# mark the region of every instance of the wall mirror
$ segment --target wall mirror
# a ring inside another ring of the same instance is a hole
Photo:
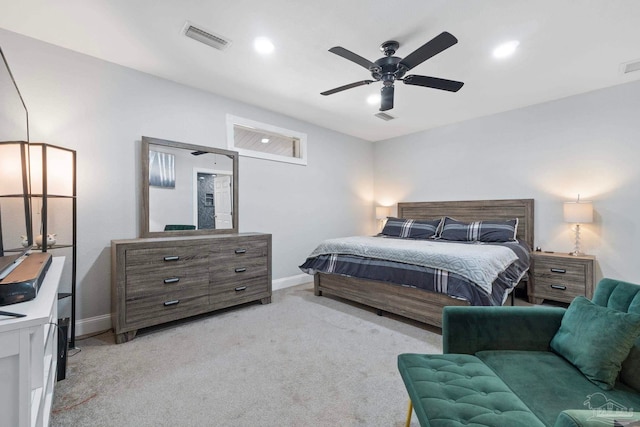
[[[238,232],[238,153],[233,151],[142,136],[142,186],[141,233],[142,237],[154,237],[181,236]]]
[[[30,249],[33,242],[33,235],[31,201],[29,177],[29,122],[27,109],[4,53],[0,47],[0,107],[0,277],[3,277],[3,272],[14,265],[14,262]]]

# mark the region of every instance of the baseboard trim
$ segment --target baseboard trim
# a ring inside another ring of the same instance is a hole
[[[273,280],[272,283],[272,291],[274,291],[311,282],[313,281],[313,277],[307,274],[298,274],[300,275],[291,276],[279,279]]]
[[[112,328],[111,314],[107,314],[89,318],[77,320],[76,323],[76,337],[80,336],[89,335],[108,330]]]

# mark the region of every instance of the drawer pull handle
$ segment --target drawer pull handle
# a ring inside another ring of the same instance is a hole
[[[242,286],[240,287],[236,287],[235,290],[237,292],[243,291],[247,289],[247,286]]]
[[[176,305],[181,301],[179,300],[170,300],[172,301],[167,301],[163,303],[165,307]]]
[[[566,269],[552,268],[549,270],[554,273],[559,273],[563,274],[566,273]]]
[[[176,277],[171,277],[173,278],[168,278],[164,279],[164,283],[166,284],[177,283],[180,281],[180,278]]]
[[[235,249],[235,253],[238,254],[242,254],[246,253],[246,249]]]
[[[181,258],[178,256],[165,256],[164,259],[164,261],[177,261]]]
[[[549,286],[553,289],[562,290],[566,290],[566,286],[560,285],[551,285]]]
[[[237,273],[241,273],[246,271],[246,268],[235,268],[235,272]]]

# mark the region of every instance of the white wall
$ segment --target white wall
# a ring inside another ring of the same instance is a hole
[[[278,279],[300,274],[298,267],[321,239],[372,232],[374,225],[372,163],[373,149],[370,143],[271,112],[168,81],[28,38],[0,29],[0,42],[29,110],[32,141],[42,141],[78,150],[78,319],[106,317],[110,311],[110,243],[112,239],[139,237],[140,141],[142,135],[226,149],[225,117],[227,113],[306,133],[308,137],[308,167],[241,157],[240,161],[239,204],[239,230],[273,233],[273,278]]]
[[[562,203],[576,199],[578,194],[594,202],[594,223],[582,226],[582,250],[597,257],[597,280],[604,276],[640,283],[640,270],[636,264],[640,258],[640,129],[640,81],[550,102],[376,143],[374,153],[375,196],[377,203],[388,204],[405,201],[469,200],[478,199],[535,198],[535,241],[545,250],[568,252],[573,248],[573,233],[570,225],[563,222]]]

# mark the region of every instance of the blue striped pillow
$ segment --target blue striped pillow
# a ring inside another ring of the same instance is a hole
[[[383,235],[402,238],[425,239],[433,238],[435,236],[442,219],[432,220],[422,220],[404,219],[389,217],[381,233]]]
[[[439,237],[444,240],[459,241],[501,242],[515,241],[518,224],[518,219],[506,220],[501,220],[479,221],[468,223],[458,221],[445,216],[441,232]]]

